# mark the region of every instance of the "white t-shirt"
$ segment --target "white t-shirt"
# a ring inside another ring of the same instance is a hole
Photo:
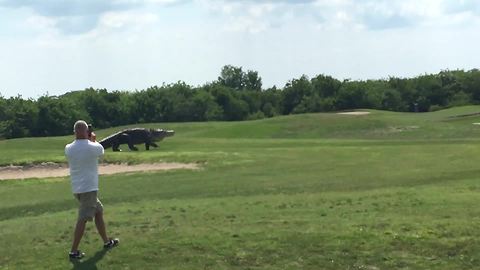
[[[104,150],[101,144],[84,139],[78,139],[73,142],[65,146],[65,154],[67,157],[69,165],[71,179],[72,191],[74,194],[79,193],[83,193],[98,190],[98,158],[104,154]]]

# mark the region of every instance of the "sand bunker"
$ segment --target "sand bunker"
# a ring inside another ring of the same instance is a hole
[[[15,179],[37,178],[60,177],[69,176],[69,170],[67,164],[45,163],[36,165],[18,166],[12,166],[0,167],[0,180]],[[99,174],[104,175],[131,172],[158,171],[164,170],[183,169],[199,169],[198,165],[191,163],[187,164],[181,163],[155,163],[151,164],[139,164],[135,165],[119,164],[99,164]]]
[[[336,114],[347,115],[366,115],[370,114],[370,112],[356,111],[352,112],[344,112],[338,113]]]

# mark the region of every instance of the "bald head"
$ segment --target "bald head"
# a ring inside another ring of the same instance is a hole
[[[77,120],[74,125],[74,129],[75,135],[77,139],[88,139],[88,126],[86,122],[82,120]]]

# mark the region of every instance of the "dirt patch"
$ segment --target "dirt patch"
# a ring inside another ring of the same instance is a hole
[[[12,166],[0,167],[0,180],[15,179],[38,178],[60,177],[69,176],[69,170],[68,165],[64,164],[50,163],[43,163],[38,165]],[[139,164],[135,165],[121,164],[99,164],[99,175],[105,175],[130,172],[134,172],[157,171],[179,169],[197,169],[199,168],[197,164],[189,163],[155,163],[151,164]]]
[[[370,112],[356,111],[352,112],[344,112],[338,113],[336,114],[345,115],[366,115],[370,114]]]

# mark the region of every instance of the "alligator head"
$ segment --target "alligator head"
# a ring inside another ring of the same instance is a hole
[[[150,129],[150,132],[153,140],[157,141],[161,140],[166,137],[169,137],[174,136],[175,132],[174,130],[155,129],[154,129]]]

